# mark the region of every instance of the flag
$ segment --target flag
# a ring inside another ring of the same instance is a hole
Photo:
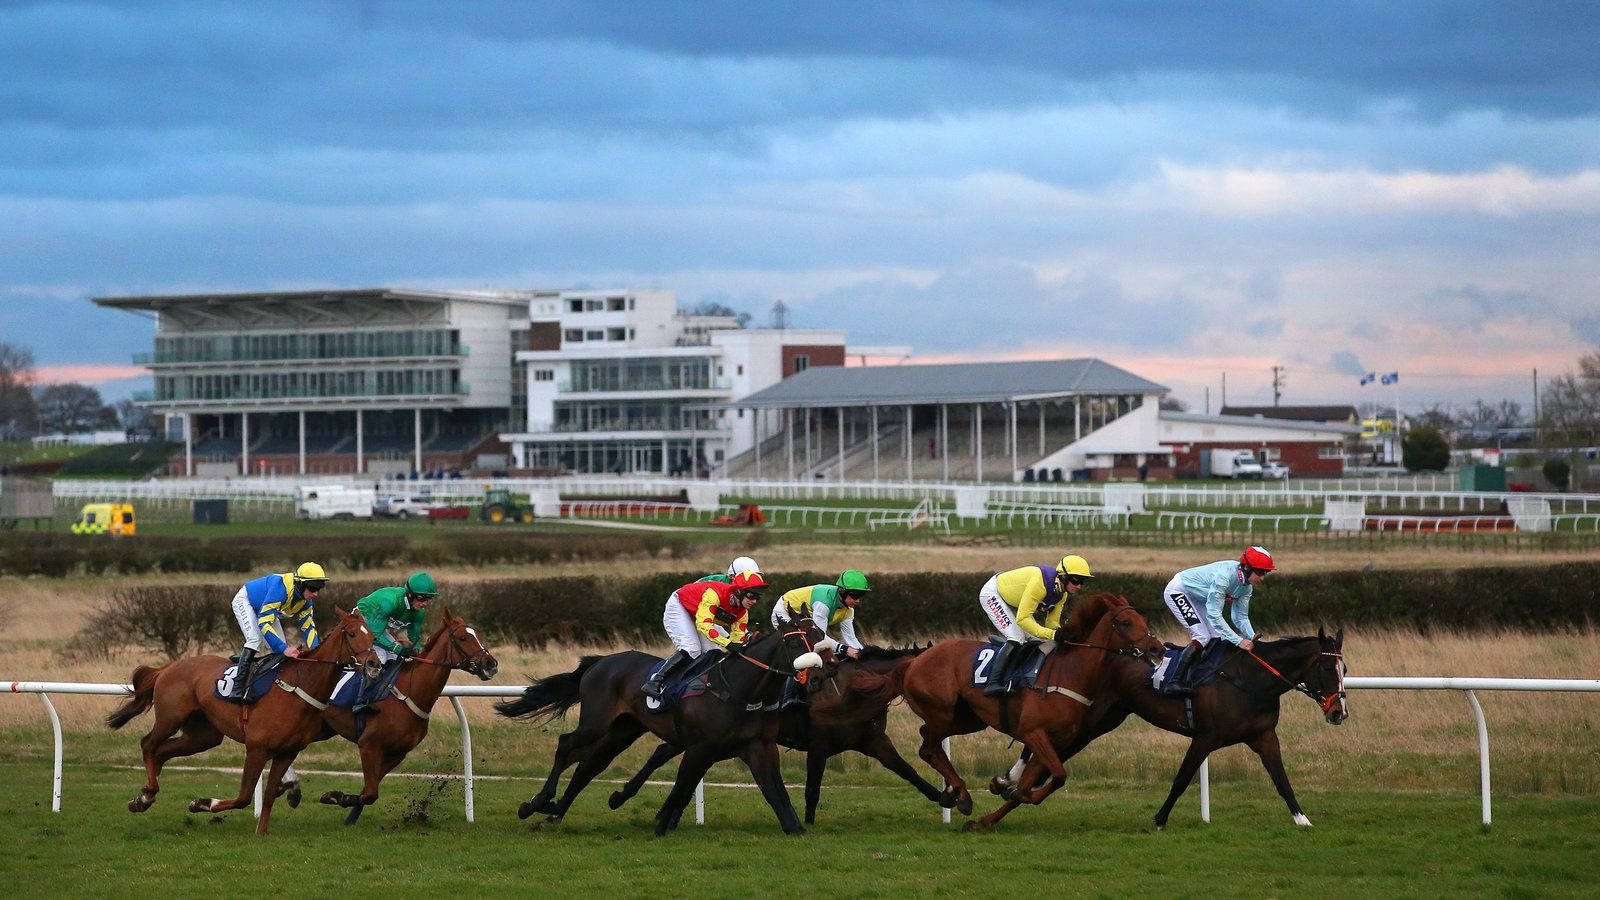
[[[1360,378],[1359,383],[1362,386],[1372,383],[1376,378],[1376,373],[1370,372]]]
[[[1383,385],[1392,385],[1398,382],[1399,377],[1398,372],[1392,372],[1383,375],[1380,380]]]

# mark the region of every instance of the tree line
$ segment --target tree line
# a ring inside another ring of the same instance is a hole
[[[6,342],[0,342],[0,440],[10,441],[23,440],[42,434],[69,434],[89,431],[119,429],[144,438],[154,437],[155,419],[148,410],[127,399],[107,405],[96,388],[79,383],[36,384],[35,359],[30,349]]]

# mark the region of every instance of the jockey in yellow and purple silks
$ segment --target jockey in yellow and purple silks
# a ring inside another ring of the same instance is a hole
[[[1056,566],[1030,566],[999,573],[989,579],[980,591],[980,605],[999,633],[1007,639],[992,665],[992,674],[985,686],[985,693],[994,694],[1005,692],[1007,668],[1018,657],[1016,652],[1025,642],[1048,642],[1062,640],[1061,624],[1067,604],[1066,599],[1092,577],[1088,563],[1082,556],[1068,555]]]
[[[854,625],[855,611],[863,598],[871,590],[865,575],[860,570],[852,569],[844,572],[833,585],[814,585],[793,589],[784,594],[773,608],[771,619],[774,629],[781,629],[785,624],[810,619],[827,635],[836,626],[845,656],[858,659],[863,646],[855,634]]]

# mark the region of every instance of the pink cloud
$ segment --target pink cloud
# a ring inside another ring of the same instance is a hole
[[[71,365],[41,366],[34,370],[35,381],[39,383],[52,384],[75,382],[91,385],[95,385],[117,380],[147,375],[149,371],[146,367],[131,365],[94,364],[73,364]]]

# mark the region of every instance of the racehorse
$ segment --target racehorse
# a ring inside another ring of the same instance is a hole
[[[904,665],[927,648],[888,649],[868,646],[862,650],[860,660],[840,660],[834,672],[812,694],[809,704],[793,706],[782,712],[778,743],[786,748],[807,751],[807,778],[805,788],[805,825],[814,824],[827,760],[850,749],[872,757],[916,788],[928,799],[937,802],[942,792],[924,778],[900,755],[886,733],[889,697],[870,701],[854,686],[861,676],[881,677],[897,667]],[[615,810],[636,795],[648,778],[660,767],[683,750],[665,742],[659,746],[642,769],[610,797],[609,804]]]
[[[744,761],[786,833],[799,835],[805,831],[794,811],[781,778],[776,741],[779,719],[763,710],[777,704],[784,681],[823,664],[822,653],[837,646],[809,621],[757,638],[742,649],[736,646],[707,672],[707,693],[685,698],[674,708],[650,707],[641,689],[658,657],[636,651],[583,657],[575,670],[534,681],[519,699],[495,704],[500,715],[538,720],[559,717],[575,704],[581,706],[578,727],[560,736],[550,775],[540,792],[519,806],[520,819],[542,811],[550,822],[558,822],[584,787],[647,730],[686,751],[673,787],[657,815],[655,832],[659,836],[676,827],[689,798],[711,764],[737,755]],[[552,802],[561,773],[575,762],[579,764],[560,799]]]
[[[1062,760],[1073,756],[1095,738],[1116,728],[1132,713],[1160,728],[1192,738],[1165,802],[1155,816],[1156,828],[1164,829],[1174,804],[1184,793],[1201,763],[1215,750],[1242,742],[1257,754],[1298,826],[1312,825],[1298,804],[1284,768],[1276,730],[1282,695],[1294,689],[1316,701],[1328,724],[1338,725],[1348,717],[1344,679],[1347,669],[1342,654],[1343,630],[1329,638],[1321,628],[1315,637],[1294,637],[1254,644],[1253,651],[1236,651],[1221,668],[1217,679],[1197,689],[1192,699],[1193,725],[1184,698],[1161,695],[1151,686],[1150,669],[1136,660],[1114,659],[1107,666],[1114,702],[1097,705],[1084,729],[1059,749]],[[1008,799],[1006,804],[982,820],[984,826],[999,820],[1017,804]],[[992,792],[1006,794],[1003,778],[991,782]],[[1039,773],[1025,771],[1019,778],[1020,785]]]
[[[476,632],[461,618],[453,617],[447,607],[442,625],[424,644],[419,655],[403,661],[393,691],[375,704],[377,714],[368,717],[358,738],[355,716],[348,707],[329,706],[322,713],[323,726],[313,742],[339,735],[357,744],[360,751],[364,784],[359,795],[330,790],[320,797],[322,803],[350,808],[344,824],[354,824],[364,807],[377,801],[380,782],[427,736],[430,711],[437,701],[453,669],[460,668],[486,682],[496,674],[499,666]]]
[[[938,644],[901,669],[895,669],[876,693],[902,691],[910,708],[922,719],[920,756],[944,777],[948,786],[939,802],[970,815],[972,798],[941,744],[946,737],[991,728],[1017,738],[1051,774],[1051,783],[1020,796],[1025,803],[1038,804],[1065,782],[1066,773],[1054,748],[1077,732],[1101,687],[1099,683],[1102,664],[1109,654],[1127,654],[1143,660],[1157,657],[1163,645],[1150,631],[1147,621],[1120,596],[1100,593],[1080,600],[1065,626],[1068,635],[1082,635],[1057,646],[1043,661],[1034,689],[1023,691],[1020,698],[985,695],[983,686],[973,686],[973,661],[984,642],[954,639]]]
[[[374,638],[360,613],[335,610],[341,620],[329,636],[304,655],[286,660],[272,689],[251,707],[216,698],[214,688],[229,660],[218,656],[189,657],[158,667],[138,666],[131,675],[132,696],[105,720],[115,730],[154,705],[156,718],[151,730],[141,740],[148,784],[127,806],[132,813],[144,812],[154,803],[161,767],[172,758],[192,755],[217,747],[225,736],[245,745],[246,753],[239,795],[231,800],[200,798],[189,804],[189,812],[219,812],[248,806],[259,775],[270,758],[271,765],[256,833],[266,835],[271,809],[285,770],[319,732],[321,712],[333,690],[341,666],[355,664],[375,676],[380,668],[372,647]]]

